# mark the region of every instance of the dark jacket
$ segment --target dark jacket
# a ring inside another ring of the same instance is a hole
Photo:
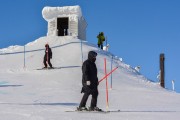
[[[89,92],[89,91],[97,88],[98,84],[97,69],[95,62],[93,59],[94,55],[92,54],[96,54],[97,56],[97,53],[89,52],[88,57],[88,59],[83,63],[82,70],[82,75],[83,73],[82,78],[82,83],[83,87],[81,92]],[[90,85],[87,85],[87,81],[90,81]]]
[[[48,58],[51,59],[52,58],[52,54],[51,47],[50,49],[49,47],[45,49],[45,54],[44,56],[46,59],[48,54]]]

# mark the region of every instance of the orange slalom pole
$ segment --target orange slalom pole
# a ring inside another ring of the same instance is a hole
[[[115,71],[118,67],[115,68],[110,72],[101,79],[100,78],[99,83],[102,81]]]
[[[107,112],[109,107],[108,96],[108,83],[107,76],[106,78],[106,106]],[[105,76],[107,75],[106,62],[106,58],[104,58],[105,71]]]

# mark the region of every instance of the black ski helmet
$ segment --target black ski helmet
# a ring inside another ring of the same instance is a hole
[[[96,60],[97,53],[94,51],[89,51],[88,55],[88,59],[94,62],[96,62],[93,60]]]

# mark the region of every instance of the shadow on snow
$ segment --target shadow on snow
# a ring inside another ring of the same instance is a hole
[[[9,105],[35,105],[40,106],[38,105],[43,106],[41,105],[48,106],[77,106],[80,104],[78,103],[0,103],[0,104]]]
[[[20,87],[24,85],[22,85],[0,85],[0,87]]]

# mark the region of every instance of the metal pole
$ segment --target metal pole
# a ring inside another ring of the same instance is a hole
[[[106,37],[106,52],[107,50],[107,35]]]
[[[112,55],[111,64],[111,72],[112,70],[112,65],[113,61],[113,57]],[[111,75],[111,90],[112,88],[112,73]]]
[[[24,69],[26,67],[25,60],[25,44],[24,47]]]
[[[83,63],[83,48],[82,47],[83,47],[82,43],[82,39],[81,41],[81,51],[82,61],[82,65]]]

